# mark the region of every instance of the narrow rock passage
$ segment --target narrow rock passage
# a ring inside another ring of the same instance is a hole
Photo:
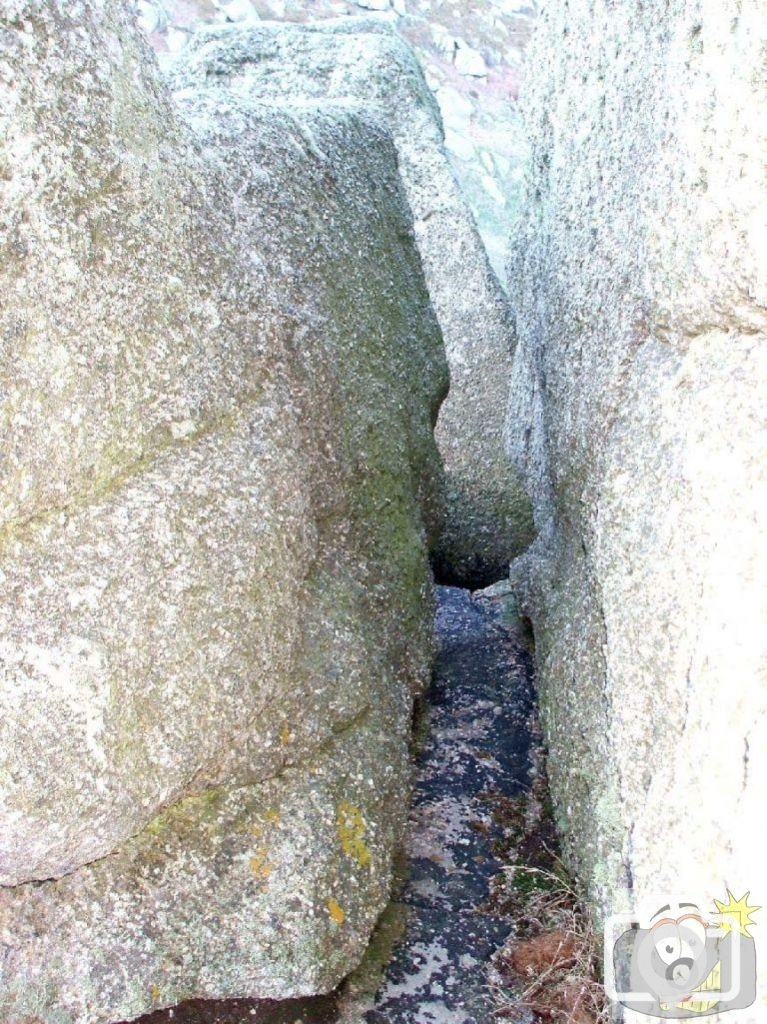
[[[432,686],[426,702],[423,744],[417,757],[417,775],[407,843],[408,877],[400,898],[409,911],[405,937],[388,967],[374,1006],[363,1015],[366,1024],[480,1024],[493,1020],[492,1003],[487,987],[487,960],[509,934],[512,922],[491,910],[490,881],[503,868],[496,851],[503,838],[503,823],[494,811],[498,803],[530,787],[532,735],[530,726],[534,708],[531,657],[520,631],[505,623],[500,599],[473,599],[468,591],[440,586],[438,593],[437,634],[439,646]]]
[[[473,596],[466,590],[439,586],[436,626],[438,649],[432,685],[418,717],[415,786],[406,845],[402,889],[378,932],[385,933],[404,920],[404,934],[389,961],[387,934],[374,937],[368,960],[337,993],[327,997],[278,1003],[242,1000],[217,1003],[194,1002],[144,1018],[145,1024],[419,1024],[488,1024],[495,1019],[487,977],[488,960],[512,930],[513,922],[493,905],[490,882],[505,866],[502,856],[506,825],[499,809],[530,787],[535,739],[531,728],[535,711],[531,655],[519,624],[505,615],[503,597]]]

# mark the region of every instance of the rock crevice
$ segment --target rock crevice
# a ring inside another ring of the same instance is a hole
[[[446,509],[442,532],[435,546],[434,565],[438,577],[462,585],[483,586],[506,575],[510,558],[522,551],[533,535],[530,504],[504,452],[503,428],[515,335],[508,300],[492,269],[478,231],[444,149],[444,134],[439,110],[413,53],[391,25],[372,18],[348,18],[300,25],[264,23],[245,28],[231,26],[199,31],[170,67],[170,81],[178,96],[202,83],[257,100],[275,102],[287,96],[317,102],[352,102],[363,105],[386,124],[396,145],[402,181],[413,214],[415,236],[433,306],[444,337],[451,378],[450,391],[440,411],[435,431],[445,468]]]

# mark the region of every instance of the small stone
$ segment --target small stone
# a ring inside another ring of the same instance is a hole
[[[461,74],[471,77],[486,77],[488,73],[488,69],[485,61],[481,54],[462,40],[457,40],[457,44],[453,60],[456,68]]]
[[[507,203],[507,199],[499,187],[496,179],[489,174],[482,175],[482,184],[486,191],[500,206],[505,207]]]
[[[183,30],[172,27],[166,32],[166,41],[168,48],[171,53],[179,53],[185,48],[189,40],[189,33]]]
[[[431,27],[432,37],[437,50],[452,61],[456,51],[457,45],[457,41],[453,35],[443,26],[439,24],[433,24]]]
[[[437,90],[444,84],[444,75],[441,70],[435,66],[426,67],[424,71],[424,77],[431,91],[436,94]]]

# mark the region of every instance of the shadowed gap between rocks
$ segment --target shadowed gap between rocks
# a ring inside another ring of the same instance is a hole
[[[464,565],[457,570],[452,559],[445,558],[438,554],[432,557],[431,566],[434,577],[438,585],[448,587],[472,591],[484,589],[503,582],[508,576],[509,562],[500,563],[488,560],[479,553],[475,553],[472,558],[466,559]]]
[[[514,930],[514,922],[496,884],[508,862],[518,820],[540,795],[540,748],[533,680],[532,641],[524,622],[517,615],[508,588],[500,586],[478,595],[457,588],[437,587],[436,633],[438,646],[432,684],[414,713],[415,778],[412,805],[391,904],[383,914],[362,965],[333,994],[278,1002],[264,1000],[192,1001],[141,1018],[142,1024],[462,1024],[490,1024],[496,1015],[488,977],[490,959]]]

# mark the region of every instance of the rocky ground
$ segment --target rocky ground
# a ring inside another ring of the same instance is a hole
[[[503,624],[498,601],[480,602],[464,590],[440,587],[437,626],[439,651],[426,711],[426,733],[420,755],[408,837],[408,878],[401,899],[407,921],[405,939],[396,949],[372,1008],[364,1016],[365,1024],[481,1024],[492,1021],[494,1003],[488,987],[487,962],[512,931],[512,922],[491,900],[492,882],[505,865],[499,856],[507,824],[497,812],[499,804],[529,789],[531,769],[531,718],[534,713],[531,660],[518,635]]]
[[[505,619],[503,597],[473,598],[466,590],[439,588],[437,631],[439,646],[433,684],[417,718],[415,740],[418,747],[415,788],[399,894],[383,917],[364,964],[337,994],[310,1000],[274,1003],[239,1000],[219,1003],[193,1002],[143,1018],[142,1024],[430,1024],[491,1024],[497,1006],[489,986],[488,964],[515,927],[507,908],[494,895],[493,881],[508,863],[508,841],[512,827],[506,807],[530,793],[534,769],[536,737],[531,657],[518,621]]]
[[[495,269],[503,281],[504,251],[521,190],[522,166],[526,153],[516,103],[523,72],[523,56],[539,6],[538,0],[490,0],[468,3],[458,0],[237,0],[136,0],[141,22],[155,49],[169,59],[185,47],[192,33],[204,25],[259,20],[282,20],[295,22],[372,13],[393,20],[418,54],[443,115],[447,147],[476,218]]]

